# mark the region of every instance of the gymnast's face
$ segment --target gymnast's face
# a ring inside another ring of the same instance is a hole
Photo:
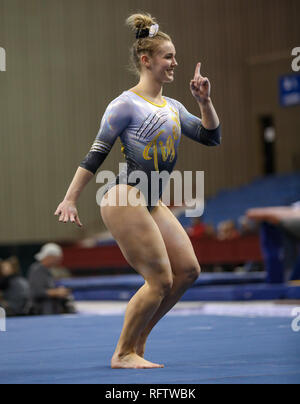
[[[170,83],[174,81],[174,70],[178,65],[176,58],[176,51],[174,46],[172,42],[168,41],[164,41],[158,48],[152,58],[148,58],[147,68],[152,74],[156,80],[162,83]]]

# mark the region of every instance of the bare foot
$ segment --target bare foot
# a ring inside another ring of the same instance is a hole
[[[146,360],[139,356],[135,353],[132,353],[125,356],[121,357],[120,357],[116,354],[114,355],[112,359],[111,364],[112,369],[145,369],[158,368],[162,368],[165,366],[158,364],[152,363]]]

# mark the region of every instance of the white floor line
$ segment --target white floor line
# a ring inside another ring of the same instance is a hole
[[[239,317],[280,317],[289,318],[293,317],[292,311],[298,305],[284,304],[278,304],[274,302],[266,302],[259,301],[255,302],[179,302],[168,315],[171,316],[200,315],[236,316]],[[124,314],[127,306],[127,302],[113,301],[98,301],[96,302],[76,302],[76,306],[79,314],[86,315],[106,315],[111,316]]]

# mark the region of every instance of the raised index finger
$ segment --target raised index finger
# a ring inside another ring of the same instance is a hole
[[[202,63],[200,62],[199,62],[196,67],[195,73],[194,80],[196,80],[200,77],[202,77],[201,74],[201,67]]]

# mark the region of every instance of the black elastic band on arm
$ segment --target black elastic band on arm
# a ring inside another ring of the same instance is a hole
[[[91,172],[91,173],[96,174],[97,171],[106,158],[107,156],[107,154],[105,154],[97,152],[89,152],[88,154],[82,162],[81,161],[80,167],[81,167]]]
[[[222,135],[221,132],[221,127],[219,124],[219,127],[213,130],[207,129],[202,126],[201,129],[200,133],[201,143],[208,146],[217,146],[221,144]]]

